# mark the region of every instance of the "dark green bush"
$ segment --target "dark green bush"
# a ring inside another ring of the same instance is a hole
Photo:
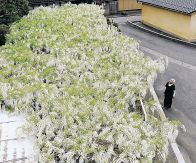
[[[27,14],[28,14],[29,9],[28,5],[28,1],[26,0],[0,0],[0,24],[4,24],[8,25],[18,20],[23,16]]]
[[[9,27],[8,26],[4,24],[0,24],[0,45],[6,44],[5,43],[5,39],[6,41],[5,36],[8,32],[9,31]]]
[[[29,8],[28,4],[28,0],[0,0],[0,45],[1,45],[5,44],[6,38],[5,40],[5,35],[8,33],[9,29],[9,25],[18,20],[23,16],[27,14],[28,14]]]

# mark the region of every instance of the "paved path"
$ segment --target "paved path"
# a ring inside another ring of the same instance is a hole
[[[20,116],[11,116],[4,112],[0,112],[0,163],[28,163],[31,161],[30,159],[33,153],[33,144],[31,139],[29,137],[27,140],[26,136],[21,133],[21,127],[25,122],[25,121],[24,117]]]
[[[162,38],[156,36],[142,31],[134,28],[126,24],[127,19],[136,19],[136,17],[120,17],[118,18],[114,18],[114,21],[118,23],[120,28],[123,33],[130,37],[134,38],[140,42],[141,48],[145,55],[149,56],[154,59],[166,56],[168,57],[169,63],[168,67],[164,74],[159,74],[155,82],[154,87],[157,94],[162,104],[162,102],[164,97],[163,94],[165,88],[164,86],[166,82],[171,78],[176,78],[176,97],[173,102],[173,106],[171,110],[163,110],[168,118],[174,120],[179,120],[185,125],[187,132],[180,131],[177,142],[184,157],[187,163],[195,163],[196,161],[196,99],[196,48],[185,45],[178,43]]]

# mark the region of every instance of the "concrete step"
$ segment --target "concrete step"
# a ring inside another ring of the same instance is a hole
[[[11,115],[5,112],[0,111],[0,163],[11,163],[9,162],[18,163],[26,163],[33,159],[34,150],[33,149],[33,139],[23,134],[22,135],[21,128],[25,123],[25,119],[24,117],[20,115],[20,116]]]

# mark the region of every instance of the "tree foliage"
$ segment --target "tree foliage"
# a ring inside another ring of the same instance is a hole
[[[18,20],[23,16],[27,14],[28,14],[29,9],[28,4],[28,0],[0,0],[0,45],[3,45],[5,42],[5,36],[8,31],[9,27],[10,24]]]
[[[144,56],[138,49],[138,43],[118,32],[117,28],[113,26],[108,26],[107,22],[103,14],[104,11],[97,6],[93,5],[75,5],[67,4],[60,8],[46,8],[40,7],[30,12],[27,17],[22,19],[11,27],[11,32],[8,36],[8,40],[5,46],[0,49],[0,90],[1,108],[8,108],[13,107],[16,111],[25,112],[28,118],[27,129],[33,133],[37,138],[37,144],[39,151],[39,161],[44,163],[61,162],[95,162],[99,163],[108,162],[130,162],[151,161],[158,154],[165,160],[167,153],[168,137],[172,137],[176,127],[168,122],[161,122],[151,116],[147,122],[143,122],[143,116],[129,110],[137,107],[138,95],[144,99],[148,85],[147,80],[148,76],[162,68],[164,66],[158,61],[153,61],[149,58]]]
[[[0,0],[0,23],[3,24],[8,25],[18,20],[23,16],[27,14],[28,14],[29,9],[28,5],[28,1],[26,0]]]
[[[0,24],[0,45],[1,45],[5,44],[5,40],[6,40],[5,36],[8,32],[9,30],[9,26],[8,26],[4,24]]]

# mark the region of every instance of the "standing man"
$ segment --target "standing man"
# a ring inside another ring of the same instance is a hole
[[[164,108],[167,109],[171,108],[172,102],[172,100],[175,96],[175,79],[170,79],[170,81],[166,83],[165,87],[166,85],[166,88],[164,94],[165,94],[164,103]]]

